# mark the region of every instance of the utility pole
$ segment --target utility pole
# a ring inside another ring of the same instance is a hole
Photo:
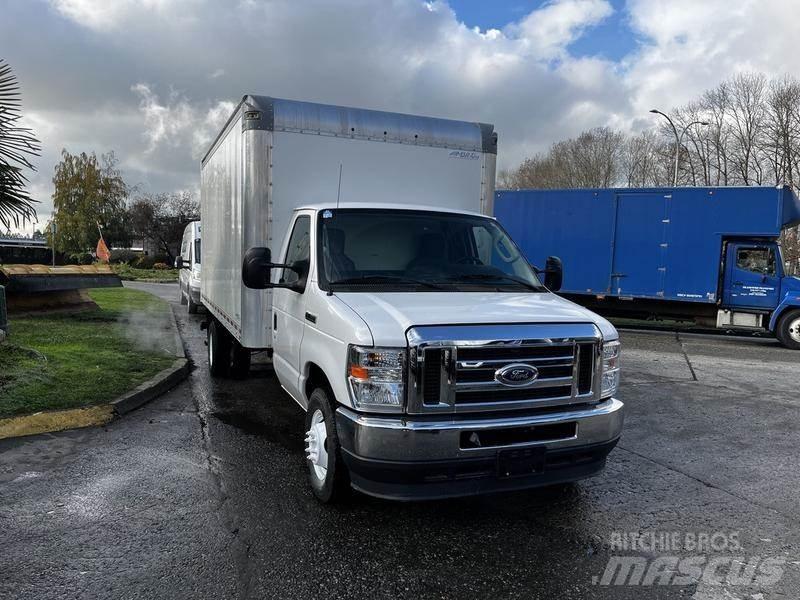
[[[658,114],[666,118],[670,125],[675,136],[676,144],[674,164],[674,170],[673,187],[678,187],[678,176],[680,152],[683,137],[691,126],[696,125],[708,126],[710,122],[697,120],[690,123],[684,127],[680,134],[679,133],[672,119],[666,114],[656,109],[650,109],[650,113]]]

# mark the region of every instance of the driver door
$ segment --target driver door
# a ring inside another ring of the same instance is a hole
[[[280,382],[296,400],[302,397],[298,390],[300,370],[300,349],[305,326],[306,286],[310,270],[311,250],[310,242],[311,226],[311,217],[307,214],[298,214],[290,228],[291,234],[281,263],[295,266],[299,272],[285,268],[280,272],[279,283],[293,284],[293,288],[274,288],[273,293],[273,325],[272,329],[273,361],[274,368]]]
[[[742,308],[763,309],[773,309],[777,305],[780,285],[780,277],[776,257],[777,246],[743,243],[729,243],[727,247],[724,299],[726,306]]]

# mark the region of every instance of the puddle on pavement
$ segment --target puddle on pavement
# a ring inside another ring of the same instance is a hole
[[[300,414],[299,418],[288,421],[284,419],[266,420],[262,418],[241,413],[225,412],[215,412],[210,415],[223,423],[236,428],[247,434],[263,438],[272,443],[276,443],[293,452],[303,452],[303,420]]]

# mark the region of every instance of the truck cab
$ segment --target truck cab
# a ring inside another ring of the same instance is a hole
[[[313,491],[322,501],[330,501],[351,486],[369,494],[392,499],[424,499],[524,488],[577,480],[601,470],[622,429],[622,403],[617,399],[619,342],[617,332],[608,321],[552,293],[562,277],[554,260],[543,282],[496,220],[477,213],[398,205],[326,204],[298,208],[292,215],[287,236],[274,261],[268,248],[252,248],[245,256],[242,274],[247,287],[272,290],[272,361],[281,386],[306,412],[306,452]]]
[[[800,278],[785,274],[780,245],[775,239],[751,238],[747,239],[731,239],[724,242],[724,262],[721,302],[717,325],[721,327],[729,326],[767,328],[774,331],[783,344],[796,350],[800,347]]]

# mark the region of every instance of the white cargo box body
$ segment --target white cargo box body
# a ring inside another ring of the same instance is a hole
[[[323,202],[336,202],[341,164],[341,201],[378,205],[388,203],[415,204],[493,214],[497,138],[491,125],[277,99],[263,96],[245,96],[202,161],[201,186],[201,219],[203,228],[201,302],[245,348],[268,348],[271,343],[271,291],[246,289],[241,282],[242,256],[249,247],[270,247],[275,262],[280,261],[282,247],[293,210],[301,206]]]

